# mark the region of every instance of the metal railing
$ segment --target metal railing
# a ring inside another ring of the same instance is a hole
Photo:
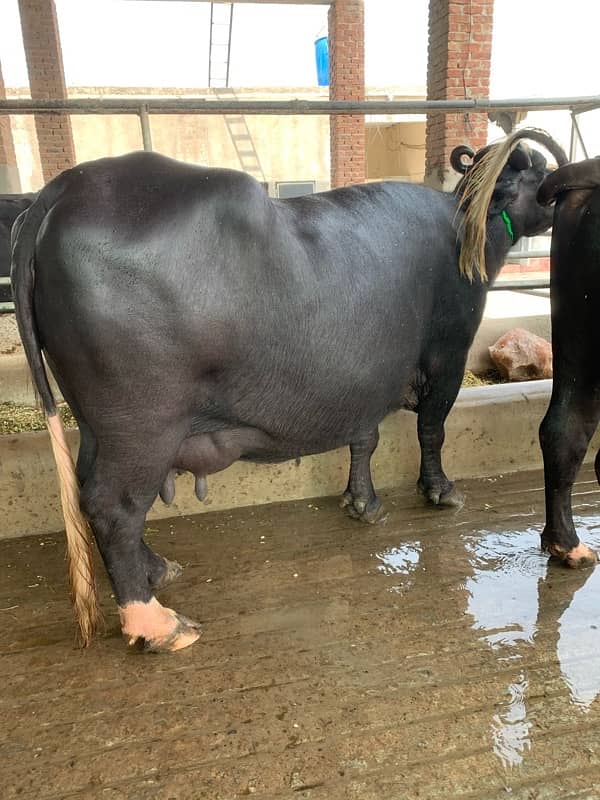
[[[126,96],[40,100],[25,98],[0,99],[0,115],[55,114],[83,115],[88,114],[132,115],[138,116],[144,150],[152,150],[150,114],[247,115],[404,115],[437,113],[485,113],[495,111],[569,111],[571,116],[570,157],[573,161],[578,142],[586,158],[588,155],[578,122],[578,115],[600,108],[600,95],[587,96],[544,98],[522,98],[498,100],[480,99],[456,100],[354,101],[318,100],[247,100],[199,97],[195,98],[186,97]],[[497,290],[535,290],[548,288],[549,282],[543,279],[525,280],[516,281],[502,280],[490,288]],[[549,250],[508,252],[508,261],[548,257]],[[0,314],[14,311],[13,303],[0,303]],[[0,278],[0,286],[11,284],[9,278]]]

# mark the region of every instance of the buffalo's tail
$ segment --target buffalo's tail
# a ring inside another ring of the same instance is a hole
[[[35,389],[39,396],[46,420],[58,473],[67,544],[67,556],[71,595],[83,645],[87,646],[100,625],[101,619],[94,572],[91,529],[80,509],[80,492],[73,459],[66,440],[65,432],[50,385],[42,355],[34,308],[35,250],[38,231],[49,209],[64,190],[67,174],[63,174],[43,189],[34,202],[17,220],[13,229],[11,277],[18,328],[30,369]]]

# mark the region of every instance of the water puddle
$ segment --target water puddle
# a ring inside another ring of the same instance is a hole
[[[587,712],[600,693],[600,569],[568,572],[561,567],[550,563],[538,547],[542,524],[513,531],[483,531],[480,535],[464,537],[474,573],[466,579],[467,612],[473,618],[472,627],[504,664],[514,664],[515,674],[506,688],[507,700],[492,719],[490,729],[493,750],[506,769],[520,766],[531,747],[530,733],[532,725],[528,709],[529,678],[523,664],[526,660],[528,648],[539,646],[553,651],[550,657],[558,664],[560,677],[574,707]],[[600,546],[600,516],[576,516],[575,524],[583,540],[596,549]]]
[[[482,532],[481,538],[469,537],[465,546],[470,553],[474,571],[473,576],[467,579],[465,586],[468,594],[468,611],[474,618],[473,629],[482,632],[482,638],[493,648],[511,647],[521,642],[533,643],[536,628],[538,611],[538,581],[546,576],[548,558],[540,550],[539,544],[541,527],[531,527],[519,532]]]
[[[417,567],[421,558],[422,550],[422,544],[418,541],[414,541],[404,543],[396,547],[390,547],[380,552],[374,554],[375,558],[380,562],[377,566],[377,571],[386,576],[405,576],[407,577],[399,582],[388,589],[394,593],[401,593],[407,590],[412,584],[410,577]]]
[[[491,731],[493,750],[506,769],[518,766],[523,762],[524,754],[531,749],[530,731],[532,726],[531,722],[527,721],[527,711],[525,699],[528,687],[528,683],[522,673],[517,682],[508,685],[509,699],[504,709],[492,718]]]
[[[489,721],[489,736],[493,752],[507,771],[521,766],[534,746],[533,726],[548,715],[546,695],[555,703],[562,704],[562,694],[573,709],[587,713],[600,694],[600,568],[573,572],[551,562],[540,549],[540,536],[543,526],[536,513],[537,524],[529,517],[511,518],[512,530],[497,528],[463,536],[465,575],[454,588],[465,598],[465,614],[476,637],[496,658],[500,680],[505,680],[504,699],[497,704]],[[427,539],[399,543],[372,554],[378,573],[391,580],[387,591],[404,594],[413,589],[425,568]],[[575,522],[582,540],[600,550],[600,514],[588,514],[580,504]]]

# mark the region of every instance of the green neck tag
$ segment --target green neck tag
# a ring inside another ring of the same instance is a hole
[[[511,220],[506,210],[501,211],[501,217],[505,225],[507,231],[510,237],[512,243],[514,244],[515,238]]]

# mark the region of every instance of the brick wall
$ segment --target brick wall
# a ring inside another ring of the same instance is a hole
[[[365,99],[364,76],[364,7],[363,0],[335,0],[329,9],[330,100],[353,100],[360,101]],[[335,187],[364,182],[366,175],[366,144],[364,116],[331,116],[330,131],[331,173],[331,187]]]
[[[54,0],[19,0],[20,14],[32,99],[59,99],[67,97],[62,56],[56,11]],[[57,115],[40,114],[35,116],[36,130],[44,178],[46,182],[63,170],[75,164],[75,154],[70,119],[67,115]]]
[[[489,97],[489,89],[493,18],[493,0],[429,0],[429,31],[427,89],[429,100],[458,100]],[[454,184],[456,179],[449,165],[449,154],[456,145],[465,143],[476,149],[484,145],[487,139],[487,114],[447,114],[433,113],[428,115],[426,134],[426,155],[425,182],[437,188],[447,188],[447,184]]]
[[[5,115],[0,115],[0,193],[7,193],[20,192],[20,185],[18,174],[16,155],[13,138],[10,117]],[[0,98],[6,99],[5,87],[2,72],[0,64]]]

